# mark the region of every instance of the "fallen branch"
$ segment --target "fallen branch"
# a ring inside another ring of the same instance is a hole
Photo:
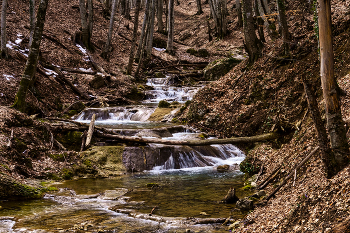
[[[207,224],[220,223],[224,223],[226,220],[226,218],[207,218],[203,219],[196,219],[196,224]]]
[[[98,131],[97,136],[102,138],[117,139],[123,141],[143,143],[152,143],[170,145],[178,145],[199,146],[217,144],[228,144],[245,143],[249,143],[262,141],[271,140],[278,138],[280,136],[276,133],[269,133],[261,135],[254,136],[248,137],[239,137],[223,139],[196,140],[164,140],[160,139],[135,137],[116,135],[104,133],[99,133]]]
[[[11,148],[12,144],[13,136],[14,138],[13,133],[13,128],[11,131],[11,134],[8,142],[7,145],[8,148]]]
[[[94,71],[84,71],[77,69],[69,68],[65,67],[67,68],[62,67],[61,70],[64,71],[71,73],[86,74],[90,75],[94,75],[98,72]]]
[[[97,115],[93,114],[90,124],[86,139],[85,146],[86,148],[90,145],[92,137],[94,131],[95,121],[96,116]]]
[[[306,157],[294,168],[292,170],[286,177],[282,183],[265,199],[267,201],[273,197],[279,190],[279,189],[283,187],[292,176],[293,178],[294,172],[300,169],[317,151],[320,147],[318,146]]]
[[[259,190],[263,189],[275,178],[282,167],[282,165],[278,165],[280,166],[277,166],[277,168],[273,170],[273,171],[261,184],[258,188]]]
[[[152,215],[156,208],[158,208],[158,206],[155,206],[151,211],[149,215]]]

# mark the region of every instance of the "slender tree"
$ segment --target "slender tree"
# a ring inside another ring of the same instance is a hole
[[[86,4],[85,0],[79,0],[80,16],[81,20],[82,32],[82,41],[84,45],[87,49],[91,49],[91,37],[92,31],[93,17],[93,13],[92,0],[87,0],[87,4]],[[89,9],[88,16],[87,18],[87,12],[86,5],[89,5],[88,6],[88,11]]]
[[[113,29],[115,14],[117,6],[117,0],[113,0],[112,5],[112,11],[110,21],[109,29],[107,39],[103,52],[101,53],[101,57],[103,57],[103,58],[108,60],[111,49],[111,44]]]
[[[289,42],[290,44],[289,37],[290,37],[289,34],[287,20],[285,11],[285,1],[283,0],[277,0],[277,7],[279,15],[279,19],[281,28],[283,44],[284,55],[287,56],[289,55]]]
[[[174,51],[173,43],[174,37],[174,0],[169,0],[169,4],[168,9],[169,9],[168,18],[169,16],[168,23],[168,35],[167,46],[166,50],[170,53],[173,53]]]
[[[197,9],[197,13],[195,14],[199,15],[203,13],[202,7],[201,0],[196,0]]]
[[[240,27],[244,26],[243,25],[242,15],[241,4],[240,0],[236,0],[236,10],[238,18],[238,26]]]
[[[147,55],[146,59],[147,63],[149,61],[151,57],[153,41],[154,32],[155,14],[155,10],[156,0],[152,0],[152,6],[150,10],[150,16],[149,27],[147,39],[146,53]]]
[[[254,0],[254,8],[255,14],[257,21],[258,30],[259,38],[261,42],[266,42],[265,39],[264,31],[263,24],[264,26],[264,21],[260,15],[259,11],[258,2],[260,0]]]
[[[6,32],[6,18],[7,4],[7,0],[2,0],[2,5],[1,22],[1,57],[6,58],[7,58],[8,54],[7,53],[6,43],[7,45]]]
[[[135,49],[136,45],[137,33],[139,21],[139,14],[140,10],[141,0],[136,0],[135,13],[134,25],[132,41],[131,45],[130,52],[129,60],[127,68],[127,74],[130,75],[132,71],[132,65],[133,65]]]
[[[48,3],[49,0],[40,0],[39,9],[38,7],[36,22],[35,30],[34,31],[32,45],[31,45],[27,61],[24,70],[14,102],[13,107],[22,112],[26,112],[26,103],[25,101],[27,92],[34,76],[36,71],[37,63],[38,59],[41,40],[43,31]]]
[[[320,50],[321,64],[320,73],[326,112],[327,124],[327,128],[330,139],[331,148],[335,154],[334,161],[325,161],[328,170],[334,172],[328,176],[330,176],[335,174],[349,164],[349,147],[346,136],[346,132],[341,112],[340,101],[338,94],[338,86],[334,74],[334,61],[332,32],[331,9],[331,5],[330,0],[319,0],[319,13],[318,17],[319,21],[319,32]]]
[[[29,3],[30,22],[30,31],[29,42],[29,46],[28,46],[30,49],[32,41],[33,37],[34,30],[35,26],[35,0],[30,0]]]
[[[164,29],[163,24],[163,0],[157,0],[157,20],[158,28],[158,32],[162,33]]]
[[[244,35],[245,47],[249,56],[248,66],[252,65],[258,58],[261,54],[262,44],[260,40],[259,41],[256,35],[252,11],[252,0],[243,0],[243,27]]]
[[[151,0],[146,0],[146,5],[145,9],[143,22],[142,27],[141,33],[139,41],[139,43],[136,55],[136,60],[140,60],[141,53],[143,49],[143,42],[145,41],[146,29],[149,16],[149,11]]]
[[[266,0],[257,0],[257,2],[259,13],[261,17],[264,21],[265,28],[266,28],[270,38],[273,40],[277,38],[278,34],[276,31],[276,27],[274,23],[269,19],[273,18],[271,16],[271,12]]]

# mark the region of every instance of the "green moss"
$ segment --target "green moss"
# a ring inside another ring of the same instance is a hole
[[[158,105],[158,108],[169,108],[170,107],[170,103],[164,100],[161,100]]]
[[[65,161],[65,156],[67,156],[67,154],[65,153],[61,153],[63,154],[50,154],[49,157],[56,161],[60,161],[61,162]]]
[[[170,121],[173,123],[178,123],[180,121],[176,118],[174,118]]]
[[[83,133],[79,131],[71,131],[65,134],[61,134],[57,136],[57,140],[61,143],[68,149],[71,150],[80,151],[82,139],[81,137]]]
[[[194,49],[194,48],[190,48],[186,50],[186,52],[192,55],[193,55],[197,54],[197,50]]]
[[[158,187],[160,186],[156,183],[147,183],[146,186],[150,188]]]
[[[130,90],[130,91],[126,96],[127,98],[135,101],[139,101],[143,99],[145,95],[142,89],[141,90],[136,87],[135,87]]]
[[[246,185],[242,188],[242,189],[246,191],[249,190],[251,190],[253,188],[250,183]]]
[[[0,164],[0,166],[4,167],[6,170],[10,171],[10,168],[5,164]]]
[[[69,110],[68,113],[69,116],[72,116],[78,114],[77,110]]]
[[[87,159],[83,161],[83,164],[88,167],[92,167],[92,163],[91,160]]]
[[[58,174],[52,173],[47,173],[47,175],[46,175],[48,179],[55,180],[53,181],[57,181],[61,180],[60,176],[56,175]]]
[[[62,178],[66,180],[69,180],[73,178],[73,174],[74,175],[72,170],[65,168],[61,170]]]
[[[186,106],[182,106],[180,109],[181,114],[187,107]]]
[[[189,101],[188,99],[185,103],[185,107],[188,107],[191,103],[190,99]]]
[[[210,55],[207,49],[199,49],[197,55],[199,57],[208,57]]]

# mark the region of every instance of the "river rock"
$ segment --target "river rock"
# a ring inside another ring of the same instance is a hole
[[[92,88],[97,89],[101,88],[105,86],[106,86],[106,84],[103,76],[99,75],[95,75],[93,79],[89,82],[89,84]]]
[[[224,199],[223,198],[222,202],[227,203],[235,203],[240,199],[236,196],[235,192],[235,189],[231,187]]]
[[[237,228],[238,226],[239,228],[240,221],[239,220],[235,222],[228,227],[228,230],[232,230]]]
[[[124,188],[117,188],[119,189],[111,190],[106,190],[102,196],[101,195],[101,199],[106,200],[115,200],[124,195],[128,192],[128,189]]]
[[[230,166],[226,164],[224,165],[220,165],[217,167],[217,171],[220,172],[224,172],[229,171],[230,167]]]
[[[253,201],[248,199],[249,198],[245,198],[238,200],[236,203],[236,207],[240,209],[242,211],[248,211],[253,209]]]

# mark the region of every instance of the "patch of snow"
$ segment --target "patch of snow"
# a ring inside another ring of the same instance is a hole
[[[16,78],[12,75],[3,74],[3,75],[7,80],[8,81],[12,80],[10,79],[12,78]]]
[[[87,53],[86,49],[81,46],[82,45],[77,44],[76,45],[79,49],[79,50],[85,54]]]
[[[153,47],[156,51],[163,52],[167,49],[164,48],[161,48]]]
[[[5,95],[2,93],[0,93],[0,96],[3,97]]]
[[[46,74],[49,75],[59,75],[57,73],[49,69],[44,68]]]
[[[15,43],[19,45],[22,41],[22,39],[18,38],[15,40]]]
[[[90,68],[88,69],[82,68],[80,68],[78,69],[84,72],[92,72],[94,71]]]
[[[15,49],[13,48],[18,46],[17,45],[11,41],[8,41],[6,45],[6,47],[10,49]]]

